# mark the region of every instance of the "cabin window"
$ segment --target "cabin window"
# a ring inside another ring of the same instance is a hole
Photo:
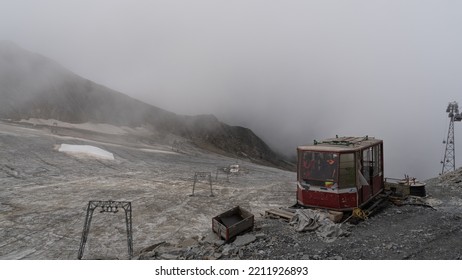
[[[338,153],[322,152],[306,151],[302,153],[300,168],[300,176],[301,180],[305,181],[310,184],[317,185],[324,185],[325,181],[337,182],[338,172]]]
[[[382,162],[381,158],[382,156],[381,145],[377,145],[363,150],[362,155],[362,162],[363,166],[362,169],[362,173],[367,180],[371,183],[371,178],[379,175],[382,171]]]
[[[368,184],[371,184],[371,178],[373,173],[374,163],[372,158],[373,154],[372,147],[370,148],[368,148],[362,151],[362,173],[365,179],[367,180]]]
[[[355,160],[354,153],[347,153],[345,154],[340,154],[339,173],[339,187],[341,188],[345,188],[355,186],[356,181],[356,177]]]

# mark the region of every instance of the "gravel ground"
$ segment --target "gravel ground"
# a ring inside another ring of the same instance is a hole
[[[191,240],[178,243],[160,244],[154,249],[141,254],[142,259],[247,259],[258,260],[262,259],[283,260],[293,259],[300,260],[308,259],[321,260],[392,260],[415,259],[438,260],[458,260],[462,258],[462,229],[461,186],[452,187],[440,183],[436,180],[430,180],[427,186],[428,197],[418,200],[435,206],[433,207],[423,206],[415,204],[412,198],[403,202],[411,204],[399,206],[392,203],[386,203],[380,211],[367,219],[354,224],[348,222],[342,225],[343,234],[333,241],[327,241],[314,232],[297,232],[286,220],[260,217],[256,219],[254,231],[238,237],[234,242],[227,243],[218,239],[212,232],[208,235]],[[450,190],[444,192],[445,187]],[[241,239],[247,240],[244,244]]]
[[[297,232],[293,226],[287,220],[270,218],[261,216],[256,218],[254,230],[226,243],[213,233],[193,239],[188,239],[178,243],[174,242],[157,244],[141,253],[139,257],[143,259],[241,259],[262,260],[266,259],[275,260],[309,260],[403,260],[407,259],[428,260],[461,260],[462,254],[462,168],[452,173],[427,181],[426,190],[427,196],[423,198],[411,196],[397,204],[387,200],[379,210],[365,220],[350,220],[340,225],[342,233],[338,238],[328,239],[324,238],[315,232]]]

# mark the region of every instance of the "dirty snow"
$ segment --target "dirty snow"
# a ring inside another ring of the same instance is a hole
[[[73,155],[88,156],[93,157],[110,160],[114,160],[114,155],[111,153],[107,151],[97,147],[89,145],[79,145],[61,144],[58,150],[58,151],[71,154]]]
[[[20,123],[26,123],[34,125],[56,126],[58,128],[70,128],[79,129],[96,132],[110,134],[119,135],[123,135],[136,132],[148,132],[146,129],[141,127],[133,128],[122,126],[118,126],[102,123],[77,123],[75,124],[52,119],[43,119],[32,118],[25,120],[27,119],[20,120]]]
[[[78,252],[88,201],[97,200],[131,201],[133,209],[133,247],[135,256],[143,249],[159,242],[169,242],[183,238],[206,234],[211,231],[211,218],[239,204],[259,217],[267,208],[275,208],[293,204],[295,199],[294,173],[239,160],[240,170],[228,179],[222,174],[216,174],[217,166],[230,166],[237,159],[209,153],[186,142],[181,152],[152,152],[157,150],[168,151],[171,147],[156,143],[131,141],[133,138],[114,137],[108,136],[105,144],[103,136],[67,130],[57,135],[42,127],[24,130],[18,124],[0,123],[0,257],[11,259],[76,259]],[[123,210],[116,214],[107,214],[95,211],[83,259],[127,258],[127,250],[125,220]],[[69,145],[93,145],[112,153],[117,160],[102,160],[92,157],[69,156],[52,147],[62,145],[64,138]],[[212,171],[214,196],[210,197],[210,185],[198,181],[195,187],[195,196],[191,196],[194,173]],[[67,137],[65,133],[72,133],[73,137]]]

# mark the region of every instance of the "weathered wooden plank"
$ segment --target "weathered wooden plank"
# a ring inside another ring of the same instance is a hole
[[[282,218],[289,219],[290,221],[294,215],[294,213],[281,209],[270,209],[265,211],[265,215],[273,215],[278,216]]]

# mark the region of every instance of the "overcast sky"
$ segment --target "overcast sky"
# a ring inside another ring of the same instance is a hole
[[[423,179],[434,177],[440,172],[444,148],[442,141],[446,136],[449,120],[445,111],[448,102],[462,100],[462,1],[388,0],[379,1],[327,0],[225,0],[106,1],[90,0],[67,1],[57,0],[0,0],[0,39],[13,41],[24,48],[51,58],[79,75],[159,107],[181,114],[213,114],[229,124],[249,127],[274,148],[285,153],[294,153],[297,146],[337,135],[369,135],[385,140],[386,177],[403,177],[404,173]],[[456,124],[456,149],[462,141],[462,124]],[[457,166],[462,163],[462,153],[456,152]]]

